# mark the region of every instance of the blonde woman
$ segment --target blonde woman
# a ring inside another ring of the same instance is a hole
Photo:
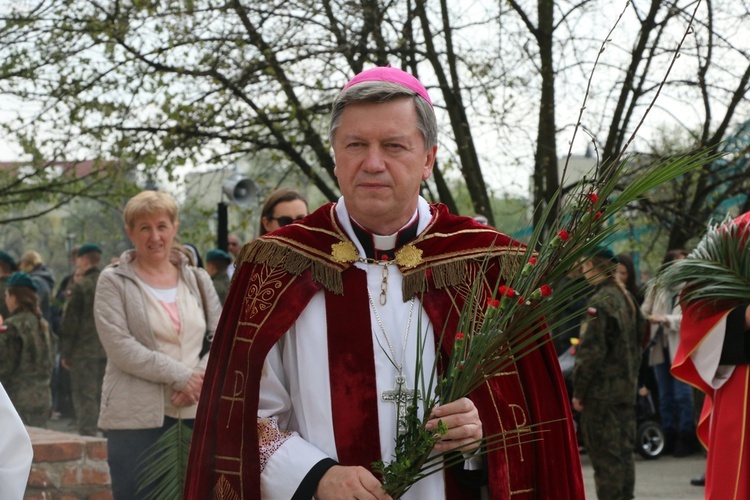
[[[171,251],[179,225],[177,204],[171,196],[163,192],[145,191],[132,198],[124,209],[125,230],[134,247],[121,255],[118,263],[109,266],[102,271],[96,288],[95,315],[97,331],[108,358],[103,386],[99,428],[107,430],[108,456],[114,500],[137,498],[143,495],[142,491],[137,494],[139,471],[147,467],[141,454],[180,418],[192,426],[202,386],[207,356],[199,356],[206,331],[213,334],[222,309],[205,270],[189,266],[185,256]]]

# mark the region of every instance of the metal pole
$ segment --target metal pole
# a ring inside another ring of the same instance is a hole
[[[227,204],[223,202],[219,202],[217,208],[217,248],[226,251],[228,250],[228,219]]]

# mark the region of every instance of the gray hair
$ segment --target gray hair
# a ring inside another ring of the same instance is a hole
[[[437,145],[437,122],[433,107],[424,99],[411,90],[401,85],[385,81],[367,81],[352,86],[341,92],[335,99],[333,103],[329,131],[329,140],[332,145],[335,138],[335,133],[341,122],[341,117],[346,106],[353,103],[369,102],[374,103],[384,103],[399,99],[412,98],[414,102],[417,114],[417,127],[422,135],[426,151]]]

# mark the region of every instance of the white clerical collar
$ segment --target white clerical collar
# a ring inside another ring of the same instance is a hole
[[[352,220],[346,208],[344,197],[342,196],[338,200],[334,209],[336,214],[337,219],[341,227],[350,238],[357,248],[360,257],[365,257],[366,255],[364,250],[352,227]],[[430,223],[432,219],[432,215],[429,203],[425,199],[420,196],[418,200],[417,213],[418,211],[417,234],[422,233]]]
[[[411,218],[397,231],[389,235],[379,235],[371,232],[363,226],[350,215],[351,220],[361,228],[370,234],[375,248],[381,250],[390,250],[395,248],[399,234],[406,228],[413,224],[419,215],[419,210],[417,208]]]

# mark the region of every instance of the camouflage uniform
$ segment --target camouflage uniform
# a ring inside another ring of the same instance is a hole
[[[212,276],[211,279],[220,301],[222,305],[224,304],[226,299],[228,295],[231,282],[229,277],[226,272],[220,272]]]
[[[100,271],[96,266],[86,271],[80,279],[69,287],[69,295],[64,308],[61,324],[61,331],[65,333],[61,337],[61,355],[72,363],[70,373],[74,408],[76,413],[78,430],[81,435],[96,435],[98,431],[97,425],[104,372],[106,365],[106,354],[99,339],[95,325],[93,309],[96,286]]]
[[[46,427],[52,404],[50,385],[55,349],[55,342],[46,322],[29,312],[18,312],[9,316],[0,330],[0,380],[26,426]]]
[[[0,316],[5,319],[9,317],[10,313],[5,302],[5,291],[7,284],[8,276],[2,276],[0,279]]]
[[[581,343],[575,359],[573,386],[573,396],[581,401],[584,407],[581,417],[581,432],[594,469],[597,494],[599,499],[616,500],[628,500],[634,498],[635,471],[633,457],[636,429],[635,404],[641,352],[639,333],[643,331],[642,319],[636,301],[629,302],[622,290],[611,278],[600,284],[590,300],[589,316],[581,326]]]

